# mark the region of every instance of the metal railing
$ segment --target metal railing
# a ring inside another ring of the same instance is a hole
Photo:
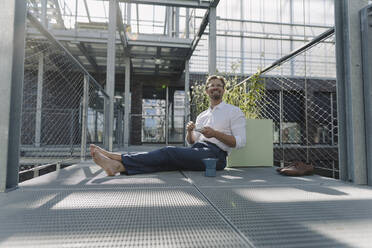
[[[38,165],[72,163],[84,159],[87,153],[87,144],[91,142],[100,143],[103,139],[103,112],[105,101],[109,97],[101,86],[69,51],[43,26],[35,16],[28,12],[28,26],[37,29],[44,38],[38,39],[26,39],[24,70],[24,86],[21,135],[21,166],[37,167]]]
[[[318,172],[324,175],[339,178],[338,161],[338,133],[336,91],[336,68],[335,57],[329,54],[335,54],[334,35],[334,29],[330,29],[302,47],[279,59],[269,66],[261,70],[261,77],[265,84],[265,92],[264,99],[258,104],[260,109],[260,118],[273,119],[274,159],[275,163],[282,166],[294,161],[301,161],[312,163]],[[320,75],[317,66],[327,66],[327,75]],[[235,87],[243,86],[252,78],[250,77],[235,85]]]

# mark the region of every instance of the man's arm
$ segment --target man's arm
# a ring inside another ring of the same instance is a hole
[[[196,140],[195,136],[193,131],[195,127],[195,124],[191,121],[187,124],[186,128],[187,130],[186,139],[189,144],[194,144]]]
[[[234,136],[232,135],[228,135],[221,132],[215,130],[210,127],[204,127],[202,131],[202,134],[207,138],[215,138],[230,147],[234,148],[236,145],[236,140]]]

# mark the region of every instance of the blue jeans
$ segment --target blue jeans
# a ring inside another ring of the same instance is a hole
[[[205,170],[205,166],[201,160],[205,158],[217,158],[218,160],[216,166],[216,170],[223,170],[226,165],[226,157],[227,153],[214,144],[207,142],[197,142],[191,146],[193,147],[178,147],[168,146],[154,151],[134,154],[122,154],[122,163],[124,164],[125,170],[124,174],[130,175],[163,171],[184,170],[201,171]]]

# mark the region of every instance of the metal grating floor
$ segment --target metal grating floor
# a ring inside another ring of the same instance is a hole
[[[91,163],[83,163],[21,183],[19,189],[8,193],[0,194],[0,247],[371,247],[372,239],[372,187],[356,186],[331,179],[317,176],[296,177],[285,177],[276,173],[274,168],[259,168],[229,169],[217,172],[217,177],[213,178],[204,177],[202,172],[167,172],[145,175],[106,177],[101,169]]]

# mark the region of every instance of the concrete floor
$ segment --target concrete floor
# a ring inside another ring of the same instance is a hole
[[[206,178],[202,172],[167,172],[130,176],[106,177],[102,169],[91,162],[79,164],[21,183],[19,189],[8,193],[0,193],[0,247],[371,247],[372,239],[372,187],[358,186],[319,176],[287,177],[277,174],[274,168],[258,168],[228,169],[217,172],[217,178]]]

